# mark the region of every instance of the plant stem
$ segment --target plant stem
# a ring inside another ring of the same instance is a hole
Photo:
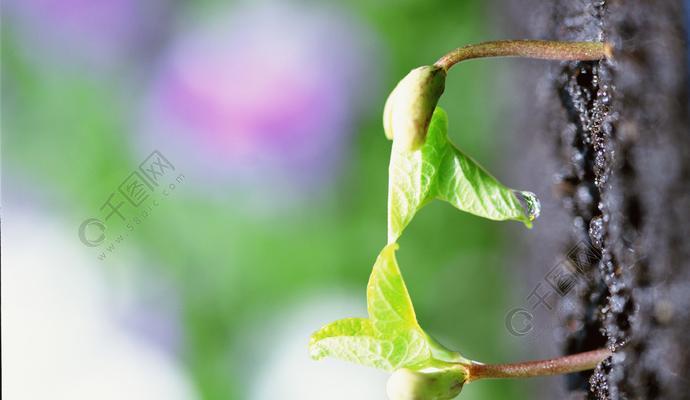
[[[552,359],[505,364],[485,364],[473,362],[468,366],[469,373],[468,382],[480,379],[491,378],[523,378],[564,374],[588,370],[594,368],[601,362],[613,353],[607,349],[599,349],[591,351],[570,355]]]
[[[540,59],[569,61],[576,60],[597,60],[612,57],[612,49],[610,44],[601,42],[574,42],[531,40],[505,40],[486,42],[459,47],[438,60],[435,65],[442,68],[446,71],[455,64],[464,60],[489,57],[523,57]]]

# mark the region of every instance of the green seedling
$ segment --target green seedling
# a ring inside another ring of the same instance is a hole
[[[367,300],[368,318],[348,318],[336,321],[323,327],[311,336],[309,347],[312,358],[317,359],[332,357],[392,372],[387,387],[389,398],[393,400],[433,400],[452,399],[458,395],[465,384],[479,379],[541,376],[568,373],[591,369],[612,353],[604,349],[548,360],[506,364],[485,364],[469,360],[460,354],[445,347],[425,332],[417,321],[413,305],[402,276],[395,255],[398,244],[388,244],[380,253],[374,265],[367,288]]]

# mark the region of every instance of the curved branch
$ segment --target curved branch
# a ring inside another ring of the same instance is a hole
[[[603,59],[612,57],[612,48],[610,44],[602,42],[574,42],[531,40],[503,40],[479,43],[460,47],[450,52],[438,60],[435,65],[442,68],[446,71],[459,62],[470,59],[490,57],[521,57],[551,60],[560,60],[565,61],[578,60],[582,61]]]

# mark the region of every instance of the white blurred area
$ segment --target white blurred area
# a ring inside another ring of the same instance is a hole
[[[258,350],[267,343],[272,343],[265,355],[259,356],[258,369],[252,372],[252,383],[249,400],[272,400],[279,399],[302,400],[382,400],[386,399],[385,387],[389,374],[386,372],[334,359],[315,361],[310,358],[308,350],[308,339],[313,331],[334,320],[350,316],[366,316],[366,307],[364,303],[364,289],[359,296],[327,293],[310,296],[309,300],[282,313],[280,317],[270,322],[259,324],[251,334],[253,343],[250,347]]]
[[[2,243],[2,395],[4,399],[96,399],[189,400],[198,398],[182,364],[170,354],[135,334],[124,325],[113,304],[113,286],[105,269],[119,267],[92,260],[82,248],[74,230],[34,208],[5,206],[3,210]],[[274,320],[260,322],[247,332],[248,352],[255,367],[247,372],[251,381],[248,398],[255,400],[282,399],[379,400],[385,398],[385,384],[388,373],[332,359],[317,361],[310,359],[307,346],[309,335],[320,326],[341,316],[366,314],[363,299],[348,295],[321,293],[284,311]],[[263,354],[267,340],[273,343]]]
[[[197,398],[191,384],[181,365],[174,357],[128,331],[119,324],[113,309],[107,302],[109,288],[105,283],[104,270],[106,266],[88,258],[73,229],[35,211],[9,206],[6,201],[3,208],[2,244],[1,310],[2,316],[2,398],[11,400],[32,399],[114,399],[145,399],[184,400]]]

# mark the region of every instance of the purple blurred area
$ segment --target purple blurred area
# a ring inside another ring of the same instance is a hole
[[[165,52],[154,76],[142,131],[143,140],[151,145],[167,146],[165,151],[184,161],[193,182],[206,182],[210,188],[220,183],[231,183],[250,190],[278,190],[286,199],[306,188],[314,187],[333,177],[347,151],[366,92],[372,83],[375,70],[368,56],[370,46],[361,26],[337,9],[291,5],[287,3],[278,6],[251,6],[229,9],[179,33]]]

